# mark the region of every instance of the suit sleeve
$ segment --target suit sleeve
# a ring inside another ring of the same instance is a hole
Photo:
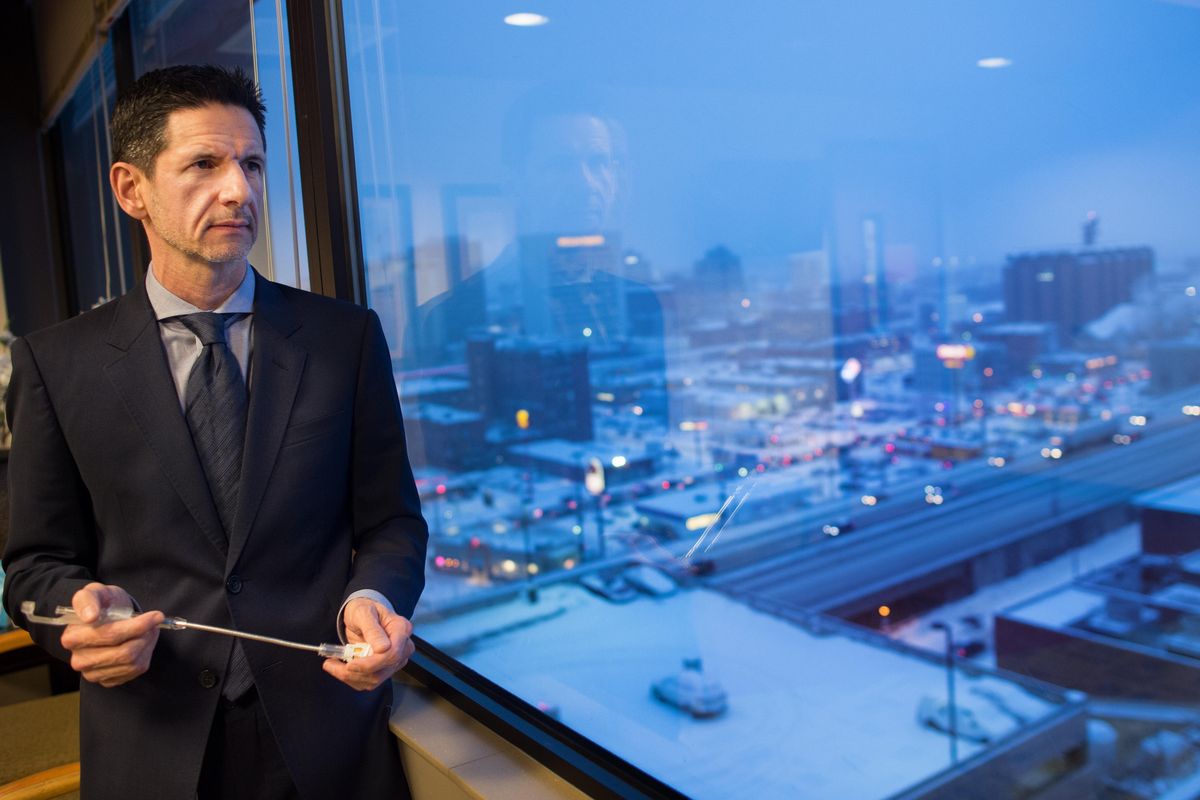
[[[20,602],[33,599],[43,611],[57,605],[70,605],[72,594],[94,579],[96,538],[90,498],[62,432],[59,420],[30,345],[20,338],[12,344],[13,371],[7,399],[7,411],[13,435],[9,461],[10,533],[3,559],[6,574],[3,602],[11,618],[25,628]],[[61,631],[56,627],[29,625],[29,632],[39,645],[63,659],[70,657],[58,642]]]
[[[407,452],[402,416],[387,345],[377,314],[369,310],[364,327],[354,409],[351,487],[355,556],[346,595],[362,590],[376,590],[388,598],[397,613],[410,618],[424,586],[424,566],[428,534]]]

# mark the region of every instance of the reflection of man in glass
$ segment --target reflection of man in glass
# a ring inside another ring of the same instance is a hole
[[[524,233],[582,234],[610,231],[624,177],[620,172],[625,148],[623,132],[614,121],[573,103],[528,110],[514,116],[506,135],[506,161],[516,169],[515,188],[518,204],[518,227]]]
[[[625,138],[621,127],[588,92],[572,87],[540,88],[520,99],[505,117],[502,154],[510,173],[510,189],[515,202],[516,238],[493,263],[429,303],[419,315],[419,348],[438,361],[456,358],[468,331],[491,326],[508,334],[580,338],[585,328],[605,339],[624,331],[623,321],[612,318],[625,305],[612,281],[620,267],[619,215],[628,180],[625,168]],[[581,287],[594,283],[591,292]]]
[[[665,403],[662,312],[654,290],[630,273],[639,260],[623,250],[621,223],[630,185],[624,128],[585,89],[540,88],[517,101],[504,120],[502,150],[514,202],[515,236],[494,261],[425,306],[419,316],[418,347],[433,355],[427,365],[464,364],[470,387],[469,411],[478,432],[469,451],[475,462],[457,461],[432,443],[425,454],[431,463],[463,471],[524,458],[511,448],[532,441],[557,440],[544,450],[565,461],[592,454],[596,447],[615,446],[619,437],[592,413],[600,395],[628,426],[647,423]],[[428,416],[416,415],[417,424],[436,424],[454,414],[427,406]],[[431,428],[424,441],[433,442],[438,434]]]

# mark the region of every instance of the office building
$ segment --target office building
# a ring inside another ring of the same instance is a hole
[[[1131,301],[1136,286],[1154,274],[1155,253],[1151,247],[1022,253],[1008,256],[1004,269],[1004,297],[1006,318],[1014,322],[1047,322],[1055,325],[1061,342],[1068,343],[1081,333],[1084,326],[1119,304]]]

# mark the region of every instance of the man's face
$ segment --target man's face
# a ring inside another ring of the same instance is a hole
[[[589,233],[603,231],[609,226],[619,190],[618,165],[613,135],[605,121],[595,116],[580,113],[554,116],[543,120],[534,128],[525,165],[519,178],[519,191],[525,227],[530,232],[562,234],[567,233]]]
[[[168,118],[165,132],[166,146],[157,157],[153,176],[144,180],[145,220],[153,258],[197,265],[219,265],[243,263],[256,240],[264,183],[265,149],[255,120],[244,107],[215,104],[175,111]]]

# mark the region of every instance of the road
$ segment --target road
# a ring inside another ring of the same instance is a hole
[[[842,500],[792,522],[789,530],[749,530],[756,526],[732,527],[726,543],[709,549],[719,566],[709,584],[734,594],[815,609],[827,609],[916,576],[1020,538],[1056,519],[1064,522],[1095,510],[1121,503],[1146,490],[1197,474],[1195,454],[1200,446],[1200,421],[1180,414],[1178,398],[1166,398],[1142,438],[1128,446],[1106,444],[1056,463],[1027,453],[1000,470],[983,464],[967,465],[954,472],[954,488],[942,506],[930,507],[910,488],[902,499],[894,495],[870,510]],[[848,519],[853,515],[856,530],[833,539],[820,535],[820,520]]]

